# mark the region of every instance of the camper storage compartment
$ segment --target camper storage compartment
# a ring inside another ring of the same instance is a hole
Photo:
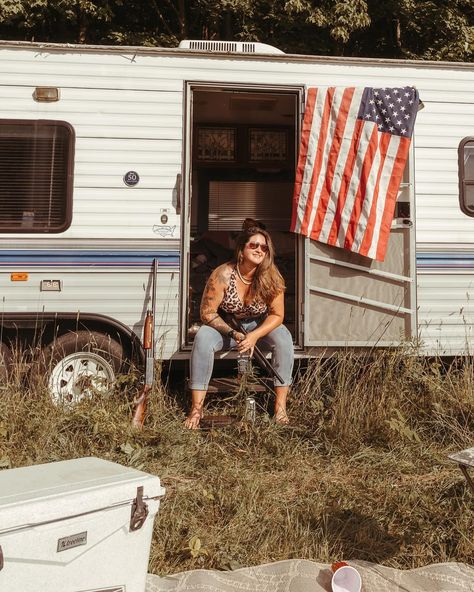
[[[13,592],[144,592],[154,517],[159,508],[159,499],[164,493],[159,477],[93,457],[0,471],[0,590]]]

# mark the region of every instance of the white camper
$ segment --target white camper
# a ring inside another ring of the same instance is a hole
[[[385,346],[416,339],[423,354],[466,355],[472,351],[473,305],[470,299],[474,277],[474,80],[473,64],[287,55],[271,47],[252,43],[184,42],[180,48],[104,47],[4,42],[0,44],[0,354],[7,366],[12,343],[34,344],[42,352],[40,368],[52,372],[50,383],[59,395],[84,386],[84,377],[112,379],[126,360],[144,361],[141,341],[145,316],[153,301],[153,260],[157,261],[155,330],[157,358],[168,359],[190,357],[193,330],[199,322],[199,301],[208,273],[232,254],[233,240],[246,216],[262,220],[275,240],[278,265],[286,281],[286,323],[293,336],[296,355],[309,356],[340,347]],[[289,232],[294,181],[307,87],[318,86],[389,87],[415,85],[425,106],[418,114],[411,150],[400,189],[385,262],[379,262]]]

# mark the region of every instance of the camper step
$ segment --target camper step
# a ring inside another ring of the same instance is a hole
[[[215,378],[211,379],[207,393],[236,393],[242,388],[242,380],[238,377],[232,377],[230,378]],[[253,383],[247,383],[246,389],[255,393],[267,391],[267,386],[264,384],[251,382]],[[189,380],[187,380],[186,385],[187,390],[190,390],[189,384]]]

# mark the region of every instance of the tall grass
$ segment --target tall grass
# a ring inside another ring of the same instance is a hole
[[[122,378],[122,386],[108,397],[95,397],[67,410],[53,406],[44,387],[28,387],[20,359],[10,382],[0,387],[0,467],[5,468],[93,455],[158,474],[167,490],[156,521],[150,560],[150,572],[165,574],[199,567],[225,569],[297,557],[327,562],[337,559],[363,559],[404,569],[441,561],[473,562],[474,499],[457,467],[447,460],[447,453],[474,445],[474,371],[469,359],[446,366],[438,360],[425,360],[398,350],[362,355],[348,352],[312,361],[294,383],[289,406],[291,427],[276,426],[262,408],[255,424],[239,423],[227,428],[193,432],[183,429],[182,393],[174,392],[172,383],[155,385],[144,430],[138,432],[131,429],[132,385],[127,376]],[[211,401],[214,412],[232,413],[241,411],[241,395],[237,400]]]

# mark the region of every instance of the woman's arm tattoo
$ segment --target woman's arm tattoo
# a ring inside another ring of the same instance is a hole
[[[206,324],[217,330],[217,331],[223,335],[228,335],[232,328],[224,321],[220,315],[215,316],[212,320],[207,322]]]
[[[217,308],[221,304],[216,302],[216,296],[217,288],[216,281],[226,284],[226,277],[221,271],[217,278],[212,274],[207,283],[202,298],[200,311],[202,321],[207,325],[211,326],[225,336],[230,332],[231,328],[222,318],[219,314]]]

